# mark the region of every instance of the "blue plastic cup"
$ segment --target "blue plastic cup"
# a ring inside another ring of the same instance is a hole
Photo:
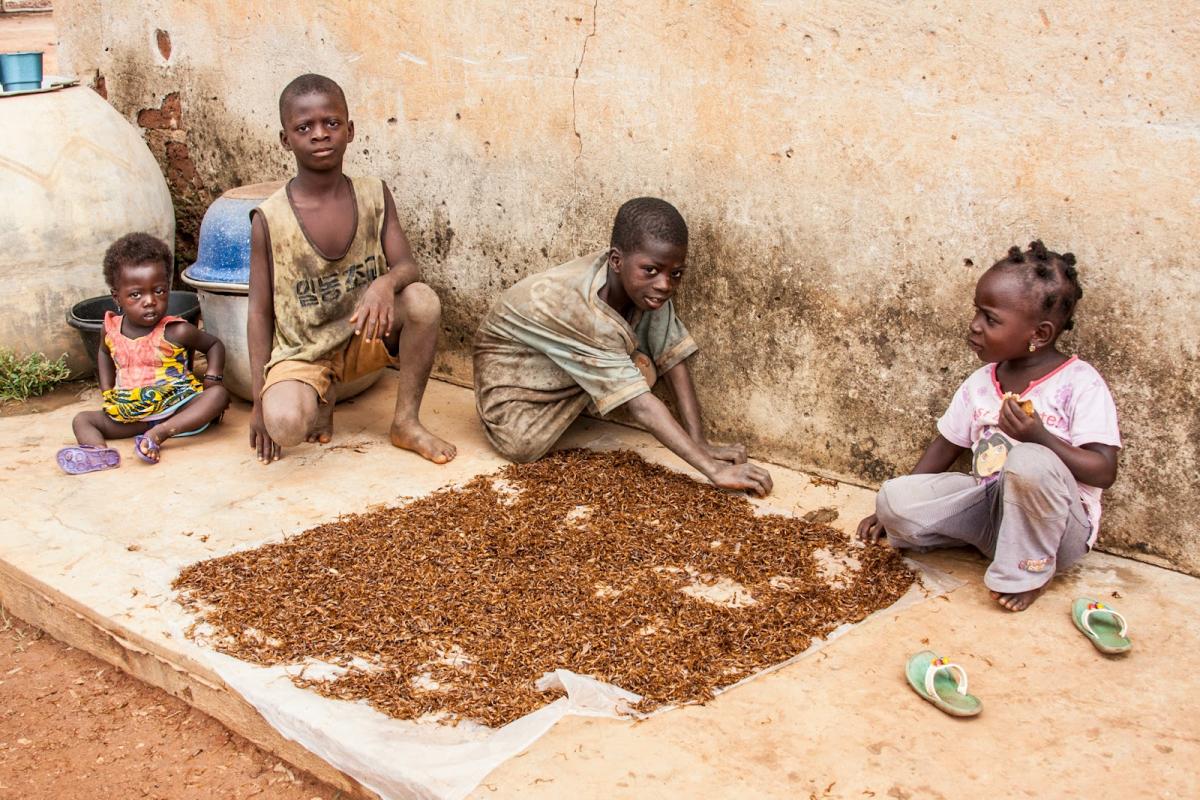
[[[26,51],[18,52],[0,53],[0,83],[6,92],[41,88],[43,79],[43,51]]]

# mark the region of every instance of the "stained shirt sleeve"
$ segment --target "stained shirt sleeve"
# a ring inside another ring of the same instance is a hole
[[[628,353],[621,347],[609,348],[579,341],[565,342],[561,340],[546,341],[543,347],[537,348],[574,380],[592,399],[599,414],[605,415],[637,396],[650,391],[650,387]]]
[[[638,348],[650,356],[659,374],[664,373],[696,352],[698,347],[685,326],[675,313],[673,303],[669,300],[663,307],[642,317],[635,329],[638,341]]]
[[[527,374],[515,378],[518,386],[531,381],[548,384],[545,388],[561,387],[565,377],[579,386],[590,397],[600,415],[605,415],[634,398],[649,391],[650,387],[634,362],[632,350],[638,345],[638,329],[631,330],[595,297],[598,270],[604,266],[607,250],[586,256],[521,282],[509,289],[488,319],[495,333],[529,348],[530,361]],[[658,336],[661,345],[677,348],[676,353],[661,353],[677,360],[679,337],[690,339],[681,325],[676,329],[668,324]]]

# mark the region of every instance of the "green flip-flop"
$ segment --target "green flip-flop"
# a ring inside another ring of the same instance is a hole
[[[941,657],[926,649],[911,656],[906,664],[906,677],[913,690],[944,712],[952,716],[967,717],[978,715],[982,710],[982,703],[978,698],[968,693],[968,678],[964,668]]]
[[[1128,627],[1125,617],[1101,602],[1086,598],[1078,598],[1072,603],[1071,614],[1072,620],[1078,630],[1086,636],[1099,651],[1108,654],[1121,654],[1131,651],[1132,641],[1127,637]]]

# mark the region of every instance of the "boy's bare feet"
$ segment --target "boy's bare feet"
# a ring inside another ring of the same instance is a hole
[[[457,455],[456,447],[431,433],[417,420],[405,423],[394,422],[391,428],[389,437],[392,444],[396,447],[412,451],[437,464],[446,464]]]
[[[1025,610],[1031,606],[1034,602],[1046,590],[1046,584],[1034,589],[1023,592],[1011,593],[1001,593],[994,591],[990,592],[991,596],[1004,608],[1010,611],[1017,612]]]
[[[318,404],[316,416],[311,430],[306,438],[306,442],[313,443],[326,444],[331,441],[333,430],[333,415],[335,403],[331,401]]]

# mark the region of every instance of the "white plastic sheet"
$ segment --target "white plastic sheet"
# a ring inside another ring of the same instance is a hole
[[[539,680],[539,688],[565,690],[566,696],[496,730],[469,723],[450,726],[431,721],[417,722],[392,719],[362,702],[337,701],[300,688],[291,681],[287,666],[264,668],[234,659],[206,648],[194,647],[193,654],[213,668],[232,689],[249,701],[274,728],[378,794],[382,799],[421,798],[456,800],[466,797],[493,769],[529,746],[568,714],[617,718],[630,716],[629,707],[642,698],[621,688],[563,669],[548,673]],[[957,588],[962,582],[922,564],[907,562],[923,579],[924,588],[915,585],[897,603],[870,616],[892,613]],[[806,651],[721,690],[726,691],[814,654],[831,642],[864,622],[842,625],[823,640],[815,641]]]

